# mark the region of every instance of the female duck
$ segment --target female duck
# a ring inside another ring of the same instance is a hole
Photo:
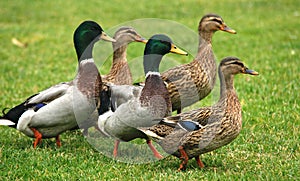
[[[108,41],[116,41],[104,33],[102,28],[95,22],[91,21],[86,21],[79,25],[79,26],[74,33],[74,45],[76,50],[78,61],[78,71],[74,81],[63,83],[53,86],[30,97],[17,106],[11,109],[0,118],[0,123],[8,125],[17,129],[26,135],[35,138],[34,149],[43,138],[49,138],[56,137],[56,142],[58,146],[61,146],[59,135],[65,131],[74,128],[79,124],[85,124],[84,122],[100,103],[99,98],[102,85],[101,77],[95,64],[92,55],[92,51],[95,43],[101,39]]]
[[[219,68],[219,74],[221,85],[221,93],[219,101],[214,105],[210,107],[206,107],[179,114],[178,115],[165,118],[158,124],[146,129],[141,129],[144,133],[151,137],[159,143],[166,152],[175,156],[183,160],[178,170],[184,170],[189,159],[191,158],[195,158],[199,167],[205,167],[198,156],[204,153],[209,152],[228,144],[237,137],[241,129],[242,123],[241,106],[234,88],[233,81],[234,75],[241,73],[243,74],[258,75],[258,73],[245,67],[243,63],[238,58],[232,57],[227,57],[221,61]]]
[[[198,30],[199,34],[199,41],[198,52],[195,58],[191,63],[177,66],[166,71],[162,73],[162,77],[165,82],[167,82],[167,88],[171,98],[172,102],[172,107],[173,111],[177,109],[177,113],[181,113],[181,109],[199,101],[204,98],[210,93],[214,86],[216,78],[217,68],[215,59],[212,48],[212,37],[215,32],[219,30],[235,34],[237,32],[230,28],[226,25],[221,17],[217,15],[213,14],[208,14],[203,16],[199,24]]]
[[[152,145],[151,142],[145,134],[137,129],[137,127],[146,126],[152,126],[155,122],[155,120],[160,120],[164,117],[170,115],[171,111],[171,102],[165,85],[159,74],[159,65],[163,56],[168,53],[171,52],[184,55],[187,54],[174,45],[169,37],[159,34],[160,35],[155,35],[150,38],[146,45],[144,53],[144,70],[146,78],[144,87],[142,88],[127,85],[119,86],[110,86],[112,105],[114,112],[111,111],[99,116],[98,123],[100,130],[107,135],[117,139],[114,149],[114,156],[117,156],[118,147],[120,140],[127,142],[137,138],[143,138],[147,140],[147,143],[153,152],[155,157],[161,158],[161,156]]]

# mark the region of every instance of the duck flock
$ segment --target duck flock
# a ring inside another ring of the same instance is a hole
[[[203,153],[210,152],[231,142],[238,136],[242,126],[241,106],[234,88],[234,75],[238,74],[259,75],[256,71],[248,69],[239,58],[230,56],[223,59],[217,67],[212,47],[212,37],[217,30],[235,34],[236,31],[227,26],[219,15],[213,14],[207,14],[201,18],[198,29],[199,37],[199,43],[198,52],[193,61],[187,64],[176,66],[164,72],[159,73],[159,65],[165,54],[172,53],[183,55],[189,54],[177,47],[166,34],[155,34],[147,40],[143,37],[132,27],[120,27],[112,38],[107,35],[98,23],[91,21],[85,21],[78,26],[74,33],[73,39],[78,61],[78,71],[73,81],[60,83],[33,95],[18,105],[10,109],[3,109],[0,119],[0,125],[5,125],[16,129],[26,135],[35,139],[33,145],[34,149],[45,138],[56,138],[57,147],[61,146],[59,135],[69,130],[82,129],[84,136],[88,134],[89,128],[93,127],[104,136],[115,139],[113,154],[117,158],[119,142],[128,142],[138,138],[145,139],[147,144],[157,159],[163,158],[152,143],[153,140],[167,153],[182,159],[178,170],[185,170],[189,159],[195,158],[200,168],[205,167],[199,157]],[[126,57],[127,45],[132,42],[140,42],[145,44],[143,63],[145,78],[144,82],[133,84],[132,75]],[[94,44],[101,40],[112,42],[113,50],[113,62],[110,72],[106,75],[100,75],[92,55]],[[183,112],[182,109],[195,103],[208,96],[214,87],[218,71],[220,82],[220,99],[213,105]]]

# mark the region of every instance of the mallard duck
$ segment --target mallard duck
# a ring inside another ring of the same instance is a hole
[[[57,145],[61,146],[59,135],[63,132],[77,126],[77,124],[86,124],[84,122],[100,103],[99,99],[102,83],[101,78],[92,56],[92,51],[95,43],[101,39],[108,41],[116,41],[103,32],[103,30],[95,21],[85,21],[79,25],[79,26],[74,33],[74,45],[76,50],[78,61],[78,72],[73,81],[58,84],[27,98],[24,102],[11,109],[0,118],[0,124],[6,124],[17,129],[26,135],[35,138],[34,149],[43,138],[50,138],[55,137]]]
[[[199,158],[199,155],[209,152],[228,144],[238,136],[242,126],[242,121],[241,106],[233,84],[234,75],[241,73],[243,74],[258,75],[258,73],[249,69],[236,57],[227,57],[221,61],[219,68],[219,74],[221,86],[220,97],[219,101],[211,107],[205,107],[182,113],[175,116],[166,117],[158,124],[146,129],[142,127],[140,130],[158,142],[166,152],[176,156],[183,160],[178,170],[184,170],[189,159],[195,158],[200,168],[204,167],[204,165]]]
[[[212,14],[204,15],[200,21],[198,29],[199,35],[199,41],[198,52],[194,60],[190,63],[174,67],[162,73],[162,78],[167,84],[167,88],[171,98],[172,102],[172,109],[178,113],[180,113],[182,108],[186,107],[204,98],[210,93],[214,86],[217,72],[216,63],[212,48],[212,37],[215,32],[219,30],[234,34],[237,32],[230,28],[225,24],[223,20],[219,15]]]
[[[154,124],[156,120],[160,120],[164,117],[171,114],[171,102],[165,85],[160,76],[159,69],[159,65],[163,56],[168,53],[171,52],[179,54],[186,55],[187,53],[181,50],[174,45],[168,36],[160,34],[158,34],[151,37],[147,43],[144,52],[144,61],[143,61],[145,77],[145,84],[143,88],[139,87],[124,85],[110,87],[111,91],[111,97],[113,109],[115,112],[110,111],[99,116],[98,123],[100,130],[108,136],[118,139],[115,144],[113,155],[116,157],[120,140],[127,142],[137,138],[143,138],[147,140],[147,143],[153,152],[155,157],[162,158],[162,157],[156,150],[147,136],[137,129],[135,128],[142,126],[150,126]]]
[[[133,81],[132,76],[127,60],[126,55],[126,51],[129,43],[134,42],[141,42],[146,44],[147,40],[137,33],[135,29],[131,27],[123,26],[118,29],[115,33],[113,38],[117,41],[112,42],[113,50],[114,50],[113,55],[113,62],[110,71],[106,76],[102,76],[103,85],[100,98],[101,102],[100,108],[94,112],[91,116],[86,122],[93,122],[97,123],[98,116],[109,110],[110,98],[109,99],[110,94],[107,86],[108,84],[123,85],[132,85]],[[83,129],[83,135],[88,136],[88,128],[93,124],[86,124],[82,127]],[[98,125],[94,128],[98,129]]]
[[[135,29],[131,27],[124,27],[126,26],[119,28],[115,33],[114,37],[113,38],[117,41],[112,43],[114,52],[113,53],[113,61],[112,66],[109,73],[105,76],[102,77],[103,82],[107,82],[112,83],[116,85],[131,85],[133,84],[132,75],[127,61],[126,54],[127,47],[129,43],[134,42],[141,42],[146,44],[147,40],[137,33]]]

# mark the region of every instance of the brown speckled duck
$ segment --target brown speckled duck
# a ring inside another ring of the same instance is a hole
[[[237,32],[227,26],[219,15],[212,14],[208,14],[203,16],[199,24],[198,30],[199,34],[199,43],[198,52],[194,60],[190,63],[182,65],[177,66],[166,71],[162,73],[162,78],[167,84],[167,88],[169,92],[172,102],[172,107],[173,111],[177,110],[177,114],[181,112],[181,109],[199,101],[204,98],[210,93],[214,86],[216,78],[217,71],[216,62],[213,52],[212,47],[212,37],[215,32],[220,30],[234,34]]]
[[[137,129],[137,127],[146,126],[151,126],[158,122],[154,121],[156,120],[160,121],[162,118],[171,114],[171,101],[164,83],[161,78],[159,71],[159,65],[164,55],[170,52],[186,55],[187,53],[181,50],[174,45],[169,37],[165,35],[159,34],[151,37],[146,45],[144,53],[144,70],[146,78],[144,87],[139,87],[124,85],[120,85],[110,86],[111,94],[112,106],[115,106],[119,99],[130,99],[122,102],[124,103],[114,107],[115,112],[109,111],[99,116],[98,125],[101,131],[108,136],[116,139],[113,155],[116,157],[119,143],[120,141],[130,141],[137,138],[142,138],[147,140],[147,143],[153,152],[155,157],[162,158],[162,157],[156,150],[152,144],[150,139],[142,132]]]
[[[149,128],[140,128],[144,133],[158,142],[166,152],[182,159],[182,162],[178,170],[185,170],[187,163],[190,158],[195,158],[200,168],[204,167],[204,165],[199,158],[201,154],[212,151],[225,145],[226,145],[232,141],[238,136],[242,126],[242,121],[241,106],[233,84],[234,75],[241,73],[243,74],[258,75],[258,73],[245,67],[243,63],[236,57],[227,57],[221,61],[219,68],[219,74],[221,86],[220,97],[219,101],[211,107],[206,107],[197,109],[179,114],[178,115],[165,118],[158,124]]]

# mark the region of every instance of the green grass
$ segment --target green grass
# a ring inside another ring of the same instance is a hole
[[[5,127],[0,127],[0,180],[51,180],[58,179],[63,180],[76,179],[89,180],[189,180],[296,180],[300,178],[299,130],[300,110],[299,101],[300,81],[299,83],[300,71],[299,67],[300,51],[299,10],[300,2],[296,0],[281,0],[274,2],[263,0],[248,1],[244,0],[213,1],[173,1],[165,4],[158,1],[127,1],[103,2],[96,0],[86,2],[60,1],[14,1],[0,1],[0,38],[0,68],[1,73],[0,80],[0,108],[11,107],[19,103],[29,96],[59,82],[72,80],[76,72],[76,57],[72,41],[73,32],[80,22],[87,19],[91,19],[100,23],[105,30],[131,20],[143,18],[161,18],[178,22],[196,31],[200,17],[209,12],[214,12],[222,16],[226,23],[237,31],[238,35],[232,35],[222,32],[217,32],[213,39],[213,49],[218,60],[226,56],[233,55],[239,57],[251,68],[261,73],[258,77],[253,77],[241,75],[236,77],[235,83],[243,108],[243,128],[238,138],[229,145],[210,153],[201,156],[206,167],[202,170],[198,168],[194,160],[189,161],[187,172],[175,172],[180,162],[176,157],[169,157],[161,161],[145,164],[133,164],[121,163],[104,156],[90,146],[79,132],[68,132],[61,135],[63,147],[57,149],[53,140],[46,140],[36,149],[32,148],[32,139],[25,136],[16,130]],[[218,95],[217,86],[215,91],[203,101],[186,109],[192,109],[201,105],[211,105]],[[129,59],[141,54],[141,45],[129,45]],[[19,48],[11,43],[12,37],[28,44],[28,48]],[[101,69],[101,73],[105,73],[109,67],[109,62]],[[178,38],[189,36],[181,33]],[[139,32],[145,36],[148,32]],[[189,60],[181,58],[182,62]],[[172,37],[175,42],[177,37]]]

